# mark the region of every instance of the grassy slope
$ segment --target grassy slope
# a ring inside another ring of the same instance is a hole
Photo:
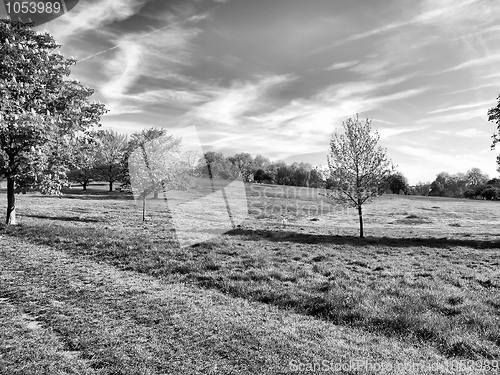
[[[359,330],[335,326],[319,320],[280,310],[273,307],[227,296],[217,291],[208,291],[180,283],[164,282],[153,277],[119,269],[90,260],[74,258],[62,252],[45,246],[31,245],[19,240],[9,238],[3,241],[0,255],[2,308],[2,328],[3,368],[14,374],[36,373],[43,368],[50,369],[47,373],[121,374],[158,373],[219,374],[286,373],[289,361],[311,361],[365,358],[375,362],[381,358],[388,361],[444,361],[431,348],[415,347]]]
[[[234,339],[234,347],[248,350],[252,346],[244,338],[265,334],[276,339],[270,346],[257,346],[264,359],[253,367],[243,367],[242,372],[259,369],[269,369],[271,373],[279,373],[277,363],[271,361],[277,340],[288,347],[277,353],[281,367],[285,358],[337,358],[341,352],[354,359],[360,346],[363,358],[410,359],[424,358],[434,351],[434,358],[453,357],[482,359],[499,357],[499,308],[498,291],[500,283],[497,243],[492,242],[497,207],[494,202],[474,202],[457,200],[386,197],[366,208],[367,233],[373,237],[363,240],[338,234],[356,234],[356,215],[326,206],[322,212],[321,203],[314,191],[255,186],[249,189],[251,218],[243,227],[202,245],[181,251],[176,249],[162,201],[150,202],[151,221],[144,224],[137,221],[141,214],[131,201],[96,196],[92,199],[76,195],[62,200],[35,196],[21,196],[21,226],[10,231],[8,241],[17,237],[30,243],[49,245],[48,251],[64,251],[74,263],[95,262],[162,278],[168,286],[187,281],[194,301],[207,295],[199,286],[224,292],[247,301],[255,301],[288,309],[280,312],[264,306],[245,302],[241,315],[247,316],[252,308],[263,309],[267,320],[271,311],[280,316],[276,325],[258,333],[248,320],[240,324],[247,332]],[[304,357],[294,344],[308,337],[301,334],[277,338],[273,333],[288,328],[289,324],[278,323],[291,315],[311,329],[307,342],[314,347],[328,347],[326,351],[310,352]],[[339,327],[355,345],[334,344],[320,331],[338,332]],[[405,353],[392,356],[386,347],[370,344],[370,338],[404,349]],[[278,229],[276,216],[286,209],[291,224],[284,230]],[[34,256],[10,251],[9,262],[25,262]],[[237,354],[226,362],[229,367],[252,355],[252,351]],[[14,300],[11,309],[24,311],[22,298],[30,299],[17,288],[17,293],[25,296]],[[218,358],[214,363],[224,363],[212,349],[201,362],[209,365],[211,358]],[[191,334],[206,335],[207,323],[196,327]],[[45,285],[52,276],[43,273],[35,286]],[[233,310],[242,300],[224,297]],[[213,305],[213,318],[223,314],[219,306]],[[137,340],[148,336],[140,330],[130,339]],[[69,269],[65,277],[71,280],[75,278],[75,270]],[[219,343],[224,336],[216,332],[211,336]],[[119,298],[123,303],[130,300],[126,293]],[[199,318],[195,317],[183,316],[183,320],[192,321]],[[319,221],[310,222],[310,216],[318,216]],[[70,293],[65,289],[60,292],[67,298]],[[100,316],[107,317],[108,313],[97,310]],[[73,303],[79,303],[80,296],[75,295]],[[167,360],[160,368],[170,368]],[[88,291],[98,291],[92,284]],[[123,361],[119,359],[104,369]],[[86,326],[87,331],[100,331]],[[412,343],[419,351],[410,350]],[[309,315],[320,319],[310,319],[303,315]],[[188,371],[196,374],[192,366]]]

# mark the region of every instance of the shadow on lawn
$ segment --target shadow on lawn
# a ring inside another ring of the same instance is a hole
[[[102,222],[102,220],[93,218],[82,218],[77,216],[71,217],[55,217],[43,215],[21,215],[24,216],[33,218],[44,219],[59,221],[69,221],[78,222],[93,223]]]
[[[90,193],[80,194],[68,193],[64,193],[61,197],[57,196],[37,195],[33,195],[29,198],[41,198],[45,199],[49,198],[58,199],[67,199],[90,200],[134,200],[134,196],[130,194],[118,193],[111,193],[107,192],[103,193],[97,192]]]
[[[325,243],[330,244],[360,246],[370,246],[409,247],[421,246],[437,248],[447,248],[453,246],[460,246],[484,249],[500,248],[500,240],[496,241],[492,241],[469,239],[425,237],[406,238],[404,237],[374,237],[370,236],[362,238],[350,236],[299,233],[292,231],[280,231],[257,229],[250,229],[242,228],[229,231],[224,235],[237,236],[242,236],[249,241],[256,239],[264,239],[275,242],[286,242],[310,244],[318,244]]]

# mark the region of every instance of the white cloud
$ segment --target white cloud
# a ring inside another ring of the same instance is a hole
[[[125,20],[137,13],[148,0],[107,0],[105,1],[80,1],[78,5],[72,10],[58,19],[53,21],[45,26],[58,42],[64,42],[76,34],[81,34],[86,31],[91,30],[100,30],[101,26],[117,21]]]
[[[472,128],[468,129],[459,131],[443,130],[437,130],[436,133],[439,133],[447,135],[460,137],[469,138],[477,137],[477,138],[481,137],[482,138],[486,138],[491,135],[490,134],[484,131],[478,129]]]
[[[174,90],[170,89],[154,89],[132,94],[131,90],[139,81],[143,77],[150,77],[156,79],[166,79],[174,77],[178,79],[183,76],[174,74],[177,68],[192,64],[191,55],[191,40],[198,35],[199,30],[193,27],[177,25],[150,33],[121,35],[114,41],[117,47],[110,58],[103,63],[108,80],[102,83],[100,90],[109,106],[119,108],[126,107],[132,112],[138,112],[133,107],[155,102],[171,102],[180,104],[193,103],[203,99],[204,95],[187,89]],[[123,109],[118,112],[123,114]]]
[[[488,105],[491,105],[491,101],[486,101],[484,102],[476,103],[459,105],[446,108],[444,108],[428,112],[428,114],[432,114],[439,113],[456,110],[459,109],[464,109],[478,107],[484,107]]]
[[[377,128],[377,131],[380,135],[381,139],[385,139],[393,136],[410,132],[418,131],[428,129],[428,127],[427,126],[423,127],[417,127],[407,128],[400,126],[397,128]]]
[[[498,54],[494,54],[473,59],[470,60],[459,64],[451,68],[443,70],[440,73],[455,71],[479,66],[488,65],[494,63],[500,62],[500,53],[496,53]]]
[[[359,61],[355,60],[353,61],[349,61],[337,63],[335,63],[325,69],[327,70],[336,70],[351,67],[359,63]]]
[[[416,123],[425,123],[432,122],[440,124],[450,122],[469,120],[475,119],[481,117],[486,117],[486,111],[483,109],[474,109],[476,110],[471,110],[459,113],[449,115],[435,116],[426,118],[416,121]]]

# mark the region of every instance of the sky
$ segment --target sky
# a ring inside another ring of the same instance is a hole
[[[500,2],[488,0],[258,0],[189,0],[177,1],[155,0],[82,0],[74,9],[58,19],[36,28],[49,31],[61,46],[61,54],[80,60],[72,70],[72,77],[95,89],[94,99],[106,104],[109,111],[102,119],[102,126],[129,134],[152,126],[175,130],[195,125],[205,151],[221,151],[227,156],[241,152],[264,155],[273,160],[308,162],[314,165],[326,165],[331,133],[342,129],[342,121],[358,113],[361,119],[370,118],[388,155],[411,183],[433,181],[438,173],[445,171],[452,174],[478,167],[492,178],[497,176],[496,151],[489,148],[496,125],[487,121],[487,111],[496,105],[500,87]]]

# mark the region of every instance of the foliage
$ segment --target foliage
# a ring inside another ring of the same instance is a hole
[[[97,158],[94,169],[96,177],[109,183],[109,191],[113,191],[113,183],[120,180],[122,178],[124,167],[122,163],[127,147],[127,136],[112,130],[102,130],[95,133],[96,138],[99,145],[97,154]]]
[[[248,153],[239,153],[226,159],[232,164],[235,173],[240,173],[244,182],[250,182],[253,177],[253,160],[252,156]]]
[[[493,139],[492,143],[491,148],[494,149],[496,145],[496,143],[500,141],[500,94],[497,98],[497,105],[494,107],[489,109],[487,114],[488,116],[488,121],[494,122],[497,126],[497,131],[498,133],[492,135],[492,139]],[[497,159],[497,163],[499,161],[498,157]]]
[[[343,122],[344,134],[334,133],[330,142],[330,153],[328,157],[328,161],[332,186],[327,195],[334,203],[339,203],[345,206],[354,207],[358,209],[360,224],[360,237],[363,237],[362,205],[379,195],[379,186],[394,169],[392,162],[386,157],[386,150],[378,145],[379,137],[378,133],[371,135],[371,120],[367,119],[362,123],[357,114],[356,117],[350,118]]]
[[[269,181],[271,180],[271,176],[262,169],[258,169],[255,173],[253,178],[256,182],[260,183],[264,181]]]
[[[95,133],[90,133],[88,137],[82,137],[78,138],[73,142],[72,153],[72,157],[70,165],[70,170],[67,175],[69,181],[78,183],[82,185],[85,191],[89,183],[97,177],[95,169],[99,144],[96,141],[94,137]]]
[[[132,136],[132,142],[138,146],[131,151],[128,160],[128,167],[130,182],[133,190],[143,198],[154,191],[165,191],[171,189],[184,189],[188,184],[190,175],[188,166],[182,157],[180,151],[181,139],[166,134],[166,131],[153,128],[146,130],[141,133],[137,133]]]
[[[429,183],[418,182],[411,190],[412,194],[416,195],[425,196],[429,195],[429,192],[431,188],[431,184]]]
[[[430,186],[429,195],[434,196],[453,197],[457,198],[479,196],[483,188],[477,189],[484,185],[488,180],[488,176],[482,173],[479,168],[473,168],[464,173],[459,173],[452,175],[446,172],[440,172]]]
[[[400,194],[402,193],[406,195],[410,192],[410,190],[407,178],[400,172],[396,172],[396,173],[390,175],[387,180],[387,184],[389,188],[393,194]]]
[[[82,85],[77,80],[64,80],[70,73],[69,67],[77,62],[73,59],[67,59],[53,51],[59,47],[50,34],[37,32],[31,29],[33,23],[24,23],[20,21],[0,20],[0,95],[2,99],[0,110],[0,175],[6,175],[8,182],[8,200],[7,223],[15,223],[14,187],[21,181],[29,182],[46,194],[58,193],[67,182],[68,165],[71,160],[72,148],[74,139],[84,134],[91,127],[99,124],[99,120],[106,110],[102,104],[89,102],[88,98],[93,94],[93,90]]]
[[[468,186],[475,186],[483,184],[485,184],[489,179],[488,175],[483,173],[482,172],[479,168],[472,168],[466,172],[465,177]]]

